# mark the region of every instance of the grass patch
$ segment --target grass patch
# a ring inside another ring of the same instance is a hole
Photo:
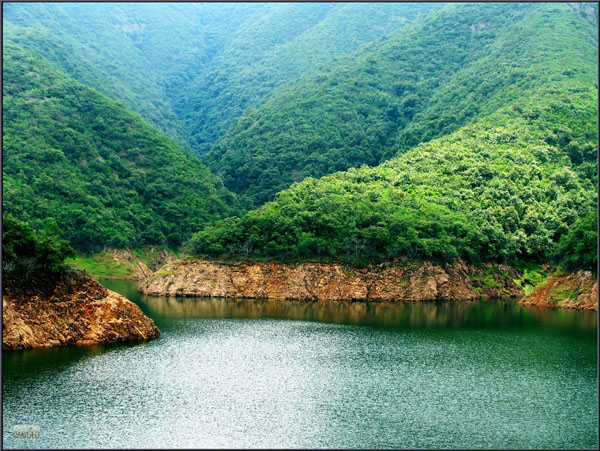
[[[540,266],[535,263],[519,260],[513,266],[522,273],[522,277],[518,279],[513,279],[513,282],[519,286],[524,291],[525,295],[531,294],[535,288],[543,286],[546,282],[548,273],[542,270]]]
[[[172,269],[170,266],[172,265],[166,265],[162,267],[159,270],[154,273],[153,274],[154,277],[159,277],[167,275],[171,273],[172,273]]]
[[[156,247],[131,249],[131,260],[122,255],[128,250],[118,250],[116,259],[114,251],[106,249],[98,253],[92,254],[79,253],[73,258],[66,260],[66,263],[75,268],[86,272],[92,277],[96,279],[132,279],[136,278],[136,272],[138,268],[137,258],[151,269],[155,269],[155,263],[161,258],[161,254],[165,251],[174,256],[177,256],[177,252],[173,250]]]
[[[555,290],[550,293],[550,297],[553,303],[558,304],[567,299],[572,300],[576,299],[579,294],[579,290],[573,288],[568,286],[560,286]]]
[[[125,279],[135,277],[135,270],[137,265],[135,261],[129,261],[122,259],[115,260],[113,253],[106,250],[96,254],[78,254],[76,257],[66,260],[66,263],[75,268],[84,271],[94,278],[99,279]]]
[[[481,294],[485,291],[490,290],[496,288],[501,288],[501,284],[495,280],[495,276],[499,274],[499,270],[497,266],[493,266],[490,268],[484,267],[482,273],[478,274],[470,274],[469,277],[475,290]]]
[[[419,268],[422,264],[421,260],[401,259],[394,264],[404,269],[411,270],[415,270]]]
[[[131,249],[132,256],[139,258],[143,263],[151,269],[158,269],[154,267],[156,262],[161,259],[163,253],[165,252],[171,256],[178,258],[182,258],[185,254],[181,251],[168,248],[156,247],[148,247],[144,248]]]

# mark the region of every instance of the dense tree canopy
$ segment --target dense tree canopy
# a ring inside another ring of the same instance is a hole
[[[66,270],[64,263],[65,259],[74,255],[73,250],[69,244],[63,237],[62,233],[54,221],[47,221],[43,229],[37,235],[28,224],[17,220],[10,214],[3,214],[2,223],[2,269],[5,280],[11,285],[22,286],[33,281],[53,280]]]
[[[597,273],[597,262],[598,240],[597,231],[598,225],[597,210],[593,210],[585,216],[578,219],[570,228],[567,234],[563,235],[560,240],[556,249],[556,258],[563,267],[568,270],[586,269]]]
[[[320,3],[311,5],[290,3],[274,5],[258,18],[245,23],[235,32],[234,37],[200,74],[177,94],[175,110],[184,121],[192,136],[195,148],[202,152],[210,149],[212,143],[226,132],[245,113],[260,105],[283,87],[294,84],[299,77],[392,31],[401,29],[423,13],[438,8],[439,4],[367,3],[348,4],[338,3]]]
[[[477,261],[555,260],[570,269],[595,266],[593,220],[597,195],[597,9],[595,5],[542,3],[417,5],[409,4],[280,4],[91,5],[10,4],[4,12],[4,209],[36,231],[43,231],[51,217],[75,249],[89,251],[112,247],[187,243],[195,255],[226,258],[338,260],[359,264],[401,257]],[[155,129],[153,125],[201,156],[212,172],[198,158]]]
[[[4,39],[48,60],[57,68],[74,79],[114,99],[119,100],[159,129],[183,144],[189,144],[189,135],[174,112],[172,103],[165,93],[163,84],[172,77],[193,77],[221,46],[225,44],[233,29],[252,13],[252,8],[241,6],[228,18],[225,9],[209,4],[164,4],[142,3],[133,4],[87,3],[70,4],[41,3],[9,3],[3,8]]]
[[[261,104],[277,87],[291,83],[302,74],[387,33],[401,28],[420,14],[439,7],[435,4],[367,4],[320,3],[311,5],[288,3],[261,4],[245,3],[199,3],[145,3],[86,3],[72,4],[50,3],[6,4],[4,10],[4,38],[47,59],[72,78],[124,103],[189,150],[202,153],[249,109]]]
[[[10,43],[4,43],[3,209],[39,229],[46,218],[54,218],[73,246],[78,250],[95,251],[107,246],[121,247],[145,244],[167,244],[178,245],[206,223],[237,212],[236,199],[199,160],[120,105],[99,93],[55,71],[44,61]]]
[[[578,218],[596,206],[595,137],[590,132],[597,113],[597,93],[595,89],[579,85],[568,84],[539,92],[537,96],[513,104],[449,135],[418,146],[375,168],[363,167],[317,179],[309,178],[278,194],[275,200],[238,219],[228,219],[206,228],[193,237],[190,249],[199,256],[339,260],[354,263],[391,260],[400,257],[433,259],[445,261],[461,258],[474,262],[497,261],[502,262],[523,259],[546,261],[556,254],[556,244]],[[574,126],[582,121],[591,127]],[[572,156],[567,151],[577,147]]]
[[[392,33],[331,65],[325,70],[305,76],[301,81],[271,97],[266,104],[243,117],[203,159],[221,177],[227,187],[250,198],[256,207],[273,198],[277,192],[309,176],[316,177],[364,164],[373,166],[411,148],[415,145],[449,133],[465,124],[492,113],[509,102],[531,96],[537,89],[566,80],[579,81],[592,85],[597,79],[597,33],[595,25],[575,14],[562,4],[452,4],[419,18],[399,31]]]

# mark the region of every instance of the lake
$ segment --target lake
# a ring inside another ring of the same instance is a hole
[[[505,448],[597,448],[598,439],[597,313],[523,307],[510,300],[471,302],[387,303],[339,302],[297,302],[149,297],[137,294],[135,281],[102,281],[105,286],[128,297],[156,322],[162,333],[160,339],[146,343],[3,352],[3,438],[5,447],[106,448]],[[40,439],[14,439],[13,425],[39,425]]]

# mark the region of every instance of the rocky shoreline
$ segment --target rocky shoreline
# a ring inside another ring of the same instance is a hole
[[[350,301],[355,300],[386,301],[474,300],[484,298],[507,297],[521,297],[524,293],[514,280],[520,275],[512,268],[502,265],[477,268],[460,261],[449,264],[441,265],[430,262],[398,262],[371,266],[358,269],[335,263],[300,263],[296,264],[266,263],[246,263],[230,265],[203,260],[185,260],[171,262],[140,282],[139,291],[144,294],[163,296],[186,296],[277,299]]]
[[[548,307],[554,307],[583,310],[598,310],[598,281],[590,271],[578,271],[574,273],[564,273],[556,272],[551,274],[527,296],[520,300],[520,303],[524,305],[532,305]]]
[[[150,276],[140,280],[139,291],[144,294],[156,296],[183,296],[320,301],[428,301],[439,300],[468,301],[490,298],[516,298],[525,305],[593,310],[598,310],[597,292],[598,288],[597,279],[589,272],[580,271],[571,275],[552,272],[527,297],[522,287],[526,282],[520,272],[510,266],[489,264],[479,267],[460,261],[441,265],[430,262],[413,262],[401,261],[370,266],[358,269],[335,263],[306,263],[286,264],[273,262],[228,264],[197,259],[171,261]]]
[[[2,345],[4,350],[16,350],[71,345],[89,345],[103,343],[150,340],[159,337],[160,332],[152,320],[144,315],[139,307],[124,297],[101,286],[97,281],[79,274],[71,274],[58,282],[52,293],[23,294],[5,289],[3,296],[3,318]]]

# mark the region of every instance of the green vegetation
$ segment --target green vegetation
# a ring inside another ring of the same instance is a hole
[[[314,4],[307,8],[304,4],[213,4],[209,3],[133,4],[110,4],[10,3],[4,7],[4,38],[47,59],[72,78],[122,102],[189,150],[202,153],[249,109],[259,105],[280,86],[291,83],[302,74],[387,33],[401,28],[421,13],[440,7],[432,4]]]
[[[577,142],[579,147],[595,149],[594,123],[597,112],[597,91],[575,82],[542,89],[534,96],[506,107],[493,114],[446,136],[421,145],[375,168],[365,167],[316,179],[309,178],[278,194],[276,200],[238,219],[226,219],[197,233],[191,241],[191,250],[197,255],[215,256],[234,255],[251,258],[339,260],[354,263],[389,260],[404,256],[410,259],[431,259],[446,261],[462,258],[472,262],[511,262],[519,259],[546,261],[554,255],[556,244],[578,217],[596,206],[596,180],[590,151],[583,163],[576,164],[564,149]],[[562,134],[569,136],[569,143],[560,143]],[[569,128],[577,119],[579,126]]]
[[[68,264],[80,270],[84,271],[92,277],[96,279],[134,279],[136,275],[137,261],[133,259],[131,260],[116,259],[111,252],[107,250],[102,251],[94,254],[81,254],[76,255],[71,259],[67,260]]]
[[[551,301],[555,304],[560,305],[561,302],[565,300],[571,300],[576,299],[580,292],[578,289],[573,289],[567,286],[563,286],[551,292]]]
[[[597,9],[595,5],[541,3],[420,5],[404,4],[291,4],[169,4],[9,4],[4,11],[3,209],[41,234],[51,217],[78,254],[68,261],[98,277],[125,276],[134,270],[135,258],[122,262],[105,249],[178,248],[183,245],[193,254],[235,262],[242,260],[337,261],[358,265],[375,262],[428,260],[510,263],[522,268],[524,276],[516,282],[527,291],[545,276],[538,265],[553,260],[567,269],[595,269],[597,232]],[[495,281],[485,272],[477,282],[484,288]],[[172,139],[201,156],[213,172]]]
[[[177,246],[208,222],[237,213],[236,200],[197,158],[182,149],[125,108],[92,89],[86,87],[57,72],[47,63],[11,43],[5,43],[4,48],[3,207],[16,217],[30,223],[34,229],[39,229],[46,218],[54,218],[74,248],[85,252],[97,251],[107,246],[119,248],[149,244],[166,244]]]
[[[597,212],[595,209],[583,217],[580,218],[572,225],[567,233],[561,237],[556,249],[555,256],[557,260],[564,268],[569,270],[586,269],[597,273],[597,245],[598,241],[597,232]]]
[[[473,283],[473,287],[480,293],[487,291],[494,288],[500,288],[501,286],[495,279],[495,277],[499,271],[497,266],[490,267],[483,267],[481,274],[473,274],[469,275],[469,277]]]
[[[247,195],[256,207],[273,198],[276,193],[309,176],[316,177],[365,164],[374,166],[421,143],[448,134],[462,126],[486,116],[511,102],[527,99],[542,87],[558,84],[566,80],[592,86],[597,78],[597,34],[595,26],[560,4],[514,4],[472,4],[450,5],[420,17],[399,31],[392,33],[331,65],[327,69],[307,75],[292,86],[275,94],[263,106],[244,116],[204,158],[207,165],[223,178],[225,185],[236,193]],[[586,152],[581,142],[572,152]],[[586,120],[581,122],[586,128],[596,128]],[[591,155],[596,149],[592,147],[586,151]]]
[[[321,3],[311,5],[308,9],[305,4],[277,4],[264,10],[260,17],[243,24],[233,33],[234,37],[200,74],[177,94],[178,99],[174,109],[184,121],[191,135],[195,149],[202,153],[209,149],[211,144],[225,133],[245,113],[262,104],[283,87],[291,85],[301,76],[390,32],[400,29],[422,14],[440,6],[436,4],[349,4]]]
[[[4,286],[8,285],[22,287],[32,283],[45,285],[58,277],[66,271],[65,259],[74,255],[73,251],[67,241],[63,239],[61,231],[53,221],[47,221],[44,228],[38,233],[34,232],[29,225],[16,219],[12,215],[4,213],[2,219],[2,273],[4,280]]]
[[[72,258],[66,260],[67,264],[77,269],[82,270],[94,278],[99,279],[133,279],[137,278],[138,268],[138,259],[151,270],[155,270],[161,263],[164,259],[165,255],[172,257],[185,257],[177,251],[163,247],[145,247],[128,250],[105,249],[101,252],[89,254],[79,252]]]
[[[545,271],[538,265],[532,262],[520,260],[513,263],[513,266],[522,273],[522,277],[519,279],[512,279],[516,284],[523,289],[525,295],[528,295],[545,280],[548,273]]]
[[[231,29],[225,25],[226,12],[217,5],[203,4],[127,4],[85,3],[73,4],[49,3],[11,3],[4,6],[4,41],[12,42],[29,51],[48,60],[58,69],[72,78],[113,98],[121,101],[156,127],[184,145],[189,143],[188,135],[181,122],[174,112],[172,103],[166,95],[164,86],[173,76],[178,79],[195,75],[225,40]],[[247,18],[239,9],[234,17]],[[232,17],[231,27],[239,24]]]
[[[253,258],[336,260],[357,264],[399,258],[451,261],[459,257],[472,262],[547,261],[557,255],[557,244],[578,218],[595,209],[597,180],[597,32],[593,24],[564,5],[534,4],[452,5],[428,15],[333,67],[328,73],[312,75],[245,118],[209,153],[206,161],[223,176],[228,187],[260,203],[294,181],[365,163],[371,165],[397,154],[391,161],[372,168],[364,166],[318,179],[310,177],[277,194],[274,200],[238,219],[229,218],[197,233],[189,244],[195,255]],[[589,232],[585,247],[591,259],[593,235]]]

